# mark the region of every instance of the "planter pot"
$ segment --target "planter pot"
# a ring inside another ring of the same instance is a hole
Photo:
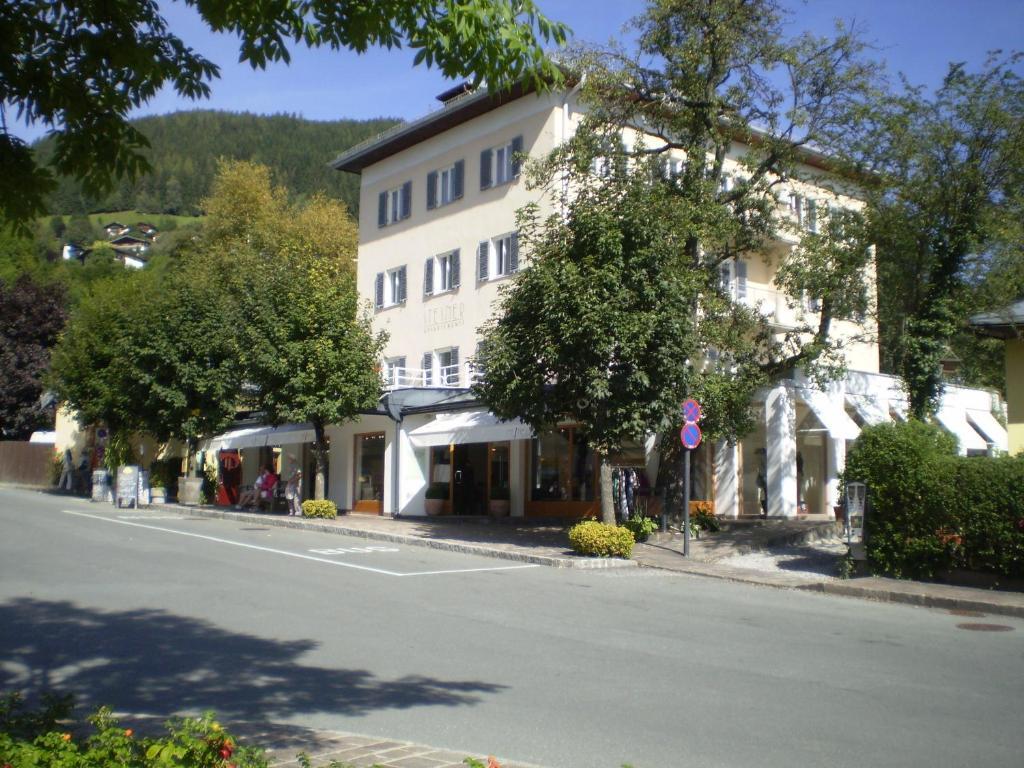
[[[490,499],[488,508],[489,514],[493,517],[501,517],[508,516],[510,512],[510,501],[506,499]]]
[[[162,504],[167,502],[166,489],[162,487],[154,487],[150,489],[152,503]]]
[[[182,504],[200,504],[203,479],[196,477],[182,477],[179,481],[179,499]]]
[[[443,499],[425,499],[425,511],[428,516],[435,516],[440,515],[443,511],[445,500]]]

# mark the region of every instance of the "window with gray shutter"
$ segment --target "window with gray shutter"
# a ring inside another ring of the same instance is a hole
[[[462,199],[464,191],[464,160],[457,160],[453,167],[452,190],[452,200]]]
[[[383,272],[379,272],[376,276],[375,285],[375,307],[379,309],[383,307],[384,303],[384,280],[385,276]]]
[[[426,352],[423,357],[422,365],[424,380],[424,386],[431,386],[433,383],[432,371],[433,363],[433,352]]]
[[[438,174],[435,170],[427,174],[427,197],[426,206],[428,210],[434,209],[437,205],[437,186]]]
[[[747,262],[738,259],[735,263],[736,285],[736,297],[739,299],[745,299],[747,295]]]
[[[451,285],[453,289],[460,287],[460,250],[456,249],[451,256]]]
[[[412,181],[406,181],[401,188],[401,210],[399,218],[404,219],[409,218],[411,214],[412,202]]]
[[[424,269],[424,295],[429,296],[433,294],[434,284],[434,257],[430,257],[426,259]]]
[[[385,191],[379,194],[378,201],[378,227],[381,228],[387,224],[387,201],[388,193]]]
[[[483,241],[479,243],[477,257],[477,275],[478,281],[484,281],[488,279],[489,241]]]
[[[509,239],[510,244],[509,251],[509,258],[508,273],[514,273],[518,271],[519,260],[518,255],[518,232],[512,232]]]
[[[492,186],[492,150],[488,149],[481,152],[480,157],[480,190],[486,190]]]
[[[459,386],[460,382],[460,377],[459,356],[458,347],[452,347],[449,353],[449,369],[446,382],[448,386]]]
[[[511,151],[513,156],[511,162],[511,174],[513,178],[518,177],[520,172],[520,161],[517,155],[523,151],[523,138],[521,135],[514,138],[511,143]]]
[[[407,294],[406,275],[406,266],[401,266],[398,271],[398,294],[395,298],[395,303],[405,303]]]

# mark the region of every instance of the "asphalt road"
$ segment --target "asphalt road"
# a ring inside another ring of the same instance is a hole
[[[0,490],[0,690],[55,688],[74,691],[85,705],[109,704],[119,711],[161,716],[212,709],[223,719],[265,720],[364,733],[507,757],[557,768],[724,766],[1020,766],[1024,749],[1020,704],[1024,690],[1024,621],[1003,617],[969,618],[933,610],[754,587],[642,569],[606,571],[559,570],[355,538],[128,509],[6,488]],[[974,622],[1012,627],[1009,631],[969,631],[956,625]]]

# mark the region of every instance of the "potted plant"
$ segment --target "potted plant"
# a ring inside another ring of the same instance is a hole
[[[449,487],[448,483],[435,482],[429,485],[425,494],[425,508],[427,515],[433,516],[440,515],[443,511],[445,502],[449,497]]]
[[[493,487],[491,491],[488,510],[490,515],[494,517],[501,517],[509,515],[510,509],[510,489],[507,487]]]

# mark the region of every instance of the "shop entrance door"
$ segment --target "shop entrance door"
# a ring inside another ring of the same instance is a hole
[[[453,454],[452,510],[454,515],[484,515],[487,511],[487,464],[488,452],[486,443],[455,444]]]

